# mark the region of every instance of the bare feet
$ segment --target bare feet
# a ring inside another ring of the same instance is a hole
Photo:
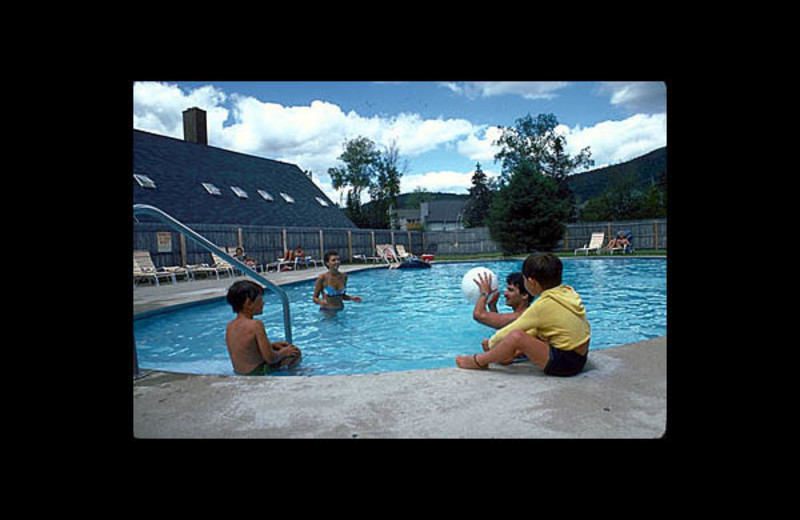
[[[455,361],[456,361],[457,366],[463,369],[475,369],[484,370],[488,369],[488,365],[485,366],[480,364],[477,359],[477,354],[472,356],[457,356]]]

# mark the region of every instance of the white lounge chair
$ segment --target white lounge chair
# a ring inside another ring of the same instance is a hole
[[[397,244],[396,246],[396,250],[401,260],[404,260],[413,256],[405,250],[405,247],[401,244]]]
[[[590,243],[574,250],[574,254],[580,251],[585,251],[587,256],[588,256],[589,251],[595,251],[599,253],[604,241],[604,233],[600,232],[601,233],[592,233]]]
[[[229,262],[223,258],[218,256],[214,253],[211,253],[214,264],[213,267],[217,269],[228,273],[232,278],[235,274],[236,268]]]
[[[395,252],[394,247],[390,244],[376,245],[376,251],[379,257],[388,264],[396,263],[400,263],[399,255]]]
[[[151,259],[149,251],[143,250],[133,250],[133,264],[134,286],[137,280],[143,278],[148,279],[152,278],[155,282],[156,286],[160,286],[159,278],[167,278],[171,279],[173,284],[177,284],[176,275],[176,271],[170,270],[158,271]]]

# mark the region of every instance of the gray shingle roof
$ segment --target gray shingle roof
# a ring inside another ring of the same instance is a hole
[[[156,206],[186,224],[223,224],[295,227],[352,228],[356,227],[296,165],[249,155],[133,129],[133,173],[148,176],[156,185],[155,189],[143,187],[132,177],[134,202]],[[210,195],[200,183],[211,183],[219,189],[220,195]],[[239,198],[230,187],[239,187],[247,193],[247,198]],[[268,203],[257,190],[267,191],[274,200]],[[280,192],[288,194],[296,201],[290,204],[281,197]],[[329,207],[321,206],[315,196],[327,202]]]

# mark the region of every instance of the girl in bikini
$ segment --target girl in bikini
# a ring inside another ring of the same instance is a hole
[[[340,263],[338,252],[334,251],[325,252],[324,259],[324,263],[328,267],[328,271],[320,275],[316,280],[313,298],[314,303],[320,305],[320,310],[324,312],[338,312],[344,308],[343,300],[361,302],[361,297],[346,294],[347,274],[339,271]]]

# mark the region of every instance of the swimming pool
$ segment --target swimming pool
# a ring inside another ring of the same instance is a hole
[[[304,352],[301,364],[293,370],[275,375],[324,375],[369,373],[453,367],[455,356],[480,352],[480,340],[492,336],[493,330],[472,320],[472,305],[460,293],[461,278],[472,267],[485,266],[497,273],[503,289],[507,274],[522,270],[520,261],[437,263],[430,269],[396,270],[378,269],[349,273],[348,294],[362,296],[363,303],[345,302],[346,310],[333,315],[322,314],[312,300],[314,280],[284,286],[291,303],[294,343]],[[591,351],[666,335],[666,259],[632,258],[608,258],[574,259],[564,258],[563,282],[574,287],[581,296],[592,328]],[[225,343],[225,326],[234,316],[225,299],[134,319],[134,332],[140,368],[198,374],[233,374]],[[257,318],[264,321],[270,340],[283,340],[282,308],[278,296],[266,291],[264,313]],[[501,294],[497,310],[508,312]]]

